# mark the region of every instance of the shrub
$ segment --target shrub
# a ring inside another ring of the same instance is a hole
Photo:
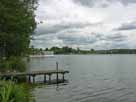
[[[2,83],[1,81],[0,88],[0,102],[30,102],[31,101],[32,102],[32,100],[30,100],[30,94],[28,89],[27,89],[22,85],[18,85],[10,81],[8,82],[3,81]]]
[[[2,72],[9,71],[13,72],[11,71],[17,71],[21,72],[26,70],[26,64],[24,60],[20,57],[11,57],[5,60],[1,60],[0,65],[0,71]]]
[[[13,70],[20,71],[25,71],[26,69],[26,64],[23,60],[22,58],[18,57],[10,57],[9,59],[11,66],[12,71]]]

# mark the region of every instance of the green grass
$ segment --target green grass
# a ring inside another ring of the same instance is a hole
[[[10,81],[6,82],[5,81],[1,81],[0,84],[0,102],[34,102],[31,97],[31,95],[29,91],[30,91],[28,87],[28,86],[21,84],[16,84]]]

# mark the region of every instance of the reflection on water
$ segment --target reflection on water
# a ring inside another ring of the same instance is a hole
[[[59,68],[69,70],[70,72],[69,74],[64,77],[69,80],[69,84],[59,84],[59,86],[53,85],[48,85],[50,86],[43,85],[40,87],[36,87],[33,92],[35,96],[36,100],[36,102],[135,102],[136,100],[136,55],[85,55],[58,55],[53,58],[35,58],[31,59],[31,61],[29,65],[31,71],[49,69],[55,69],[56,63],[57,60],[59,63]],[[37,77],[37,80],[42,80],[41,77]]]

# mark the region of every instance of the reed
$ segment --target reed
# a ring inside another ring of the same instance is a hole
[[[7,81],[1,81],[0,84],[0,102],[33,102],[33,101],[30,97],[31,95],[29,91],[26,87],[23,86],[25,85],[22,85],[16,84],[10,81],[6,82]]]

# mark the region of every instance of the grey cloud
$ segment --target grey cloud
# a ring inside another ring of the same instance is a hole
[[[110,44],[110,48],[114,49],[123,48],[129,48],[128,44],[126,43],[128,42],[121,42],[117,43],[112,43]]]
[[[86,6],[92,7],[94,5],[95,1],[96,0],[74,0],[74,1],[83,5]]]
[[[62,36],[63,35],[59,36],[58,35],[58,39],[64,40],[63,41],[63,43],[67,45],[68,44],[69,45],[74,44],[79,45],[83,45],[95,43],[97,40],[95,37],[91,37],[85,36],[86,37],[78,36],[64,36],[66,35]]]
[[[123,24],[119,27],[115,29],[112,30],[119,30],[117,31],[126,30],[136,30],[136,22],[130,22],[132,23],[127,23]]]
[[[35,36],[34,35],[33,40],[40,41],[50,41],[55,38],[53,37],[55,36],[50,36],[46,35],[48,36],[44,35],[42,36]]]
[[[61,7],[57,4],[55,6],[51,5],[58,2],[62,2],[58,0],[40,0],[40,5],[41,3],[40,9],[38,12],[39,20],[43,20],[45,23],[38,25],[34,36],[33,34],[34,39],[32,42],[33,45],[41,47],[50,47],[58,45],[60,45],[60,47],[64,45],[74,45],[81,46],[85,48],[92,48],[90,47],[97,48],[112,48],[125,47],[130,46],[128,40],[132,40],[129,34],[129,39],[124,35],[121,33],[117,33],[123,30],[127,34],[124,30],[135,30],[136,28],[136,22],[126,23],[123,24],[119,27],[107,32],[107,28],[103,29],[105,27],[107,27],[103,25],[99,26],[100,23],[92,24],[88,22],[91,22],[91,16],[89,20],[89,15],[86,14],[93,13],[91,10],[86,12],[84,8],[81,6],[94,7],[102,7],[104,8],[110,6],[112,3],[112,6],[118,2],[125,6],[134,3],[136,3],[136,0],[73,0],[73,5],[75,5],[75,9],[79,9],[77,11],[75,10],[74,9],[67,13],[67,9],[65,13],[65,8],[66,7]],[[117,12],[111,10],[111,14],[110,15],[110,10],[107,12],[104,11],[104,16],[107,15],[104,19],[102,15],[103,24],[107,24],[106,19],[111,20],[111,26],[113,21],[115,20],[115,24],[119,19],[122,23],[124,21],[123,19],[115,15],[115,16],[113,15]],[[54,11],[58,8],[57,5],[61,8],[59,9],[64,8],[64,11],[57,13],[54,14],[53,10]],[[128,12],[126,12],[125,18],[128,18],[128,22],[131,16],[135,16],[135,15]],[[77,17],[81,15],[81,19],[73,20],[73,15],[76,13]],[[97,15],[97,13],[100,14],[99,18],[100,17],[101,19],[101,15],[102,14],[96,11],[96,15]],[[53,6],[46,9],[44,8],[48,5],[49,6]],[[64,1],[64,6],[67,4]],[[128,10],[128,11],[132,10],[133,13],[133,7],[132,9]],[[89,33],[84,35],[85,32]],[[120,5],[116,5],[114,6],[119,6],[120,8]],[[110,30],[112,27],[109,26]],[[100,10],[101,11],[103,16],[103,12]],[[94,13],[94,17],[95,19],[95,15]],[[71,3],[71,0],[67,0],[70,1]],[[109,32],[108,36],[107,34]],[[108,9],[110,8],[105,8]],[[94,11],[95,13],[95,8]],[[66,17],[65,15],[66,12]],[[83,20],[82,18],[83,15]],[[89,32],[91,33],[90,35]],[[93,33],[90,32],[95,32]],[[106,34],[103,33],[105,32]],[[97,16],[96,17],[97,20]]]
[[[68,35],[63,34],[65,35],[60,35],[59,34],[58,39],[64,40],[62,41],[66,44],[74,44],[81,45],[79,44],[83,45],[92,44],[103,41],[107,42],[116,43],[118,44],[123,42],[126,41],[127,41],[127,36],[123,35],[119,33],[111,34],[108,35],[96,33],[93,33],[89,36],[78,36],[72,35],[74,36],[70,35],[66,34]]]
[[[126,6],[129,4],[136,3],[136,0],[109,0],[107,1],[116,2],[114,1],[119,2]]]
[[[84,6],[93,7],[99,3],[101,4],[98,6],[104,7],[102,8],[108,7],[108,2],[103,0],[74,0],[75,2],[80,4]]]
[[[136,0],[120,0],[122,3],[127,4],[132,3],[136,3]]]
[[[111,3],[120,2],[122,5],[127,6],[129,4],[136,3],[136,0],[74,0],[75,2],[80,4],[84,6],[93,7],[95,7],[98,3],[99,5],[99,6],[104,8],[109,6]]]
[[[55,34],[61,31],[69,29],[75,29],[73,28],[77,29],[82,28],[89,26],[95,26],[101,23],[91,24],[93,23],[85,23],[77,22],[73,23],[75,22],[71,23],[63,23],[63,22],[59,24],[48,25],[46,26],[47,25],[38,26],[35,32],[35,35],[48,34]]]
[[[65,28],[65,26],[58,26],[60,25],[56,26],[58,25],[50,26],[42,25],[44,26],[37,27],[36,31],[35,32],[36,35],[51,34],[54,34],[60,31],[60,30]]]
[[[103,34],[96,33],[88,34],[88,36],[80,36],[73,33],[73,35],[66,33],[68,32],[63,32],[63,34],[56,34],[55,36],[50,34],[49,35],[45,35],[47,34],[40,36],[42,35],[36,36],[36,40],[32,41],[32,44],[45,48],[46,47],[50,47],[59,45],[59,47],[65,46],[65,45],[69,46],[69,45],[71,46],[76,45],[80,47],[80,46],[84,46],[85,49],[87,45],[88,47],[86,48],[91,49],[89,48],[103,49],[108,48],[106,49],[115,48],[128,48],[128,40],[127,36],[123,35],[120,33],[116,33],[107,35]],[[61,43],[59,42],[52,42],[55,40],[61,41]]]
[[[128,48],[128,37],[124,35],[123,35],[120,33],[116,33],[112,34],[100,36],[99,41],[100,42],[102,42],[102,43],[96,46],[102,49],[102,46],[105,47],[104,50],[105,48],[109,49],[113,49],[116,48],[114,49],[119,48]],[[105,42],[103,44],[102,40],[103,41]]]
[[[119,33],[115,33],[117,34],[114,34],[106,36],[106,40],[110,41],[119,42],[125,41],[127,38],[128,37]]]
[[[101,34],[97,34],[96,36],[99,40],[110,41],[115,41],[120,42],[126,40],[127,36],[123,35],[120,33],[115,33],[111,34],[107,34],[109,35]]]
[[[49,48],[53,46],[63,46],[63,44],[56,36],[52,35],[45,35],[47,34],[43,35],[41,37],[41,35],[33,37],[36,39],[31,41],[31,45],[34,45],[39,48],[47,48],[48,47]],[[59,41],[58,42],[58,40],[59,40]]]

